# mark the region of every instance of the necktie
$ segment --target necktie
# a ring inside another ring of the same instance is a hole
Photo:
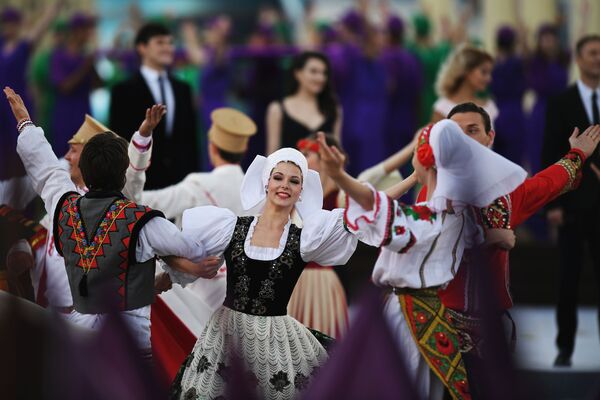
[[[592,113],[593,119],[592,123],[595,124],[600,124],[600,114],[598,106],[598,98],[597,91],[595,90],[592,95]]]
[[[160,92],[160,97],[159,102],[160,100],[161,104],[166,105],[166,99],[165,90],[164,79],[161,74],[161,76],[158,77],[159,88]]]
[[[160,100],[161,104],[167,106],[167,114],[169,111],[165,91],[165,84],[164,80],[165,78],[161,75],[159,75],[158,80],[160,92]],[[169,137],[171,133],[169,130],[169,126],[166,122],[166,115],[165,117],[165,132]]]

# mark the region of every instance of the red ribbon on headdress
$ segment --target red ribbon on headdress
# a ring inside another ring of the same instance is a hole
[[[419,135],[417,143],[417,148],[416,153],[418,161],[426,168],[432,168],[435,164],[435,159],[432,147],[429,143],[429,139],[433,123],[424,128]]]
[[[302,139],[297,142],[297,149],[301,151],[303,150],[307,150],[315,152],[319,152],[319,142],[308,139]]]

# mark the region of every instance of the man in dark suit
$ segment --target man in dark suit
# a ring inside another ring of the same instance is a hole
[[[592,259],[599,296],[600,294],[600,154],[598,148],[584,164],[582,180],[579,189],[560,197],[548,206],[547,216],[550,223],[559,228],[558,244],[560,252],[559,286],[557,312],[558,334],[556,341],[559,353],[555,361],[555,366],[570,366],[577,326],[577,304],[578,284],[580,273],[584,259],[586,245]],[[591,124],[600,124],[600,35],[588,35],[581,38],[576,44],[576,60],[580,74],[580,79],[560,95],[550,101],[547,110],[544,142],[542,158],[545,165],[552,163],[568,150],[567,134],[575,128],[582,132]]]
[[[142,27],[136,35],[135,46],[141,60],[140,70],[129,79],[114,86],[111,93],[110,122],[111,129],[128,139],[136,130],[140,120],[144,118],[146,109],[157,103],[165,104],[168,112],[153,133],[154,144],[153,149],[152,165],[147,173],[146,189],[161,188],[180,181],[189,173],[197,171],[196,119],[191,88],[188,84],[175,78],[168,73],[168,68],[172,65],[174,57],[173,37],[167,28],[159,24],[149,23]]]

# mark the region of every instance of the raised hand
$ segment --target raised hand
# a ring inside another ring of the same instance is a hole
[[[344,173],[345,156],[334,146],[328,146],[326,142],[324,132],[318,132],[317,140],[319,144],[319,155],[322,169],[326,174],[334,179],[340,177]]]
[[[4,92],[8,101],[14,116],[17,123],[21,121],[26,119],[30,119],[29,113],[22,99],[18,94],[14,92],[15,91],[8,86],[4,88]]]
[[[571,149],[576,148],[582,151],[586,157],[586,158],[593,154],[593,153],[600,142],[600,125],[592,125],[586,129],[583,133],[579,135],[578,127],[574,129],[569,141]]]
[[[139,128],[139,133],[145,137],[149,137],[152,133],[152,132],[160,122],[162,118],[166,113],[166,106],[161,104],[156,104],[146,110],[146,115],[144,120]]]

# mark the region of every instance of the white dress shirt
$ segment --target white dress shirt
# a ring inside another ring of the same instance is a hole
[[[592,100],[592,96],[595,90],[597,97],[597,105],[600,111],[600,87],[593,89],[584,84],[581,80],[578,80],[577,83],[578,90],[584,106],[589,123],[591,124],[593,123]]]
[[[237,215],[241,215],[243,211],[240,195],[240,189],[244,175],[243,171],[238,164],[227,164],[218,167],[207,173],[190,173],[179,183],[162,189],[145,191],[142,194],[140,203],[162,211],[168,219],[175,219],[176,224],[180,225],[183,212],[187,209],[200,206],[212,205],[229,209]]]
[[[167,73],[164,71],[160,72],[144,65],[141,65],[140,71],[148,86],[156,103],[160,103],[167,106],[167,112],[165,117],[166,127],[166,131],[167,137],[171,135],[173,131],[176,104],[175,103],[175,98],[173,89]],[[165,94],[166,99],[162,99],[159,82],[159,76],[163,78]]]

